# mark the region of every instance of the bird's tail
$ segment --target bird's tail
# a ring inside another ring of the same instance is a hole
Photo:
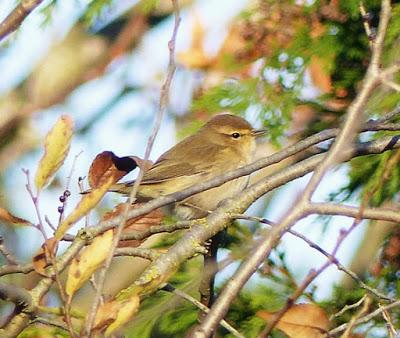
[[[109,192],[113,192],[126,195],[129,195],[132,189],[133,185],[135,181],[127,181],[129,182],[119,183],[113,184],[108,190]],[[91,193],[94,190],[92,189],[88,189],[80,193],[81,194],[83,195]]]

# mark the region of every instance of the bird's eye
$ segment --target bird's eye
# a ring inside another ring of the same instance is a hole
[[[240,133],[236,132],[235,132],[231,134],[232,137],[236,139],[240,137],[241,136]]]

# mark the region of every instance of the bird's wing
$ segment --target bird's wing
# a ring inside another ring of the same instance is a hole
[[[142,184],[147,184],[158,183],[184,176],[197,176],[203,174],[207,174],[215,163],[215,160],[220,150],[218,146],[210,144],[206,142],[193,142],[193,138],[197,135],[193,135],[185,139],[163,154],[144,175],[142,182]]]
[[[214,165],[221,148],[215,145],[211,145],[207,142],[197,142],[194,139],[199,136],[195,134],[183,140],[162,155],[145,173],[141,183],[142,186],[160,183],[181,178],[190,179],[190,177],[206,176],[210,172],[210,168]],[[112,187],[111,191],[121,192],[132,186],[135,181],[130,181],[119,183]]]
[[[193,176],[201,174],[206,172],[205,168],[199,169],[191,164],[185,163],[178,163],[180,164],[172,163],[167,163],[170,161],[162,161],[162,165],[157,165],[150,168],[145,174],[140,184],[151,184],[163,182],[180,177],[185,176]]]

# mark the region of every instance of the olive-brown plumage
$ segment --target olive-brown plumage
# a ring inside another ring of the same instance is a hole
[[[210,119],[199,131],[183,140],[162,155],[145,174],[139,187],[138,196],[139,201],[144,201],[179,191],[250,163],[253,158],[256,144],[255,138],[265,132],[255,130],[245,119],[229,114],[219,114]],[[215,209],[222,200],[232,197],[247,186],[248,177],[243,177],[225,183],[218,187],[194,195],[177,204],[177,212],[180,217],[186,219],[191,219],[205,216],[207,212]],[[111,190],[118,193],[129,194],[132,188],[134,181],[116,184]]]

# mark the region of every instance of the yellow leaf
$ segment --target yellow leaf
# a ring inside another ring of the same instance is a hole
[[[133,316],[137,313],[140,303],[140,299],[138,295],[134,295],[134,296],[124,300],[116,300],[103,304],[99,309],[96,316],[94,327],[95,330],[103,330],[106,326],[105,336],[109,336],[116,330],[131,320]]]
[[[27,225],[32,225],[32,223],[26,220],[19,217],[15,216],[5,209],[0,207],[0,221],[5,221],[3,222],[10,223],[16,225],[16,224]]]
[[[204,69],[210,66],[215,60],[211,57],[207,56],[204,52],[203,46],[205,33],[204,28],[198,16],[195,16],[194,20],[194,24],[192,32],[192,42],[190,47],[187,51],[178,53],[177,58],[179,62],[186,67],[190,69]]]
[[[97,205],[104,195],[115,181],[114,175],[110,175],[107,179],[102,182],[102,185],[95,189],[91,190],[91,192],[83,196],[78,204],[74,209],[71,214],[67,216],[65,220],[60,224],[55,234],[55,238],[58,240],[62,239],[62,238],[66,232],[72,225],[83,217],[92,209]]]
[[[286,311],[275,327],[284,332],[289,338],[320,338],[325,337],[330,325],[330,323],[325,311],[315,304],[295,304],[287,311]],[[257,312],[257,316],[267,321],[272,320],[274,313],[263,311]]]
[[[38,191],[42,189],[46,185],[47,185],[51,178],[57,171],[63,163],[68,153],[73,130],[73,121],[68,115],[62,115],[47,135],[45,141],[45,151],[40,161],[38,169],[35,178],[35,184]]]
[[[113,230],[109,230],[94,239],[91,244],[86,247],[78,256],[74,258],[69,268],[66,286],[66,293],[71,298],[74,294],[90,277],[101,265],[107,257],[111,248],[113,239]]]

